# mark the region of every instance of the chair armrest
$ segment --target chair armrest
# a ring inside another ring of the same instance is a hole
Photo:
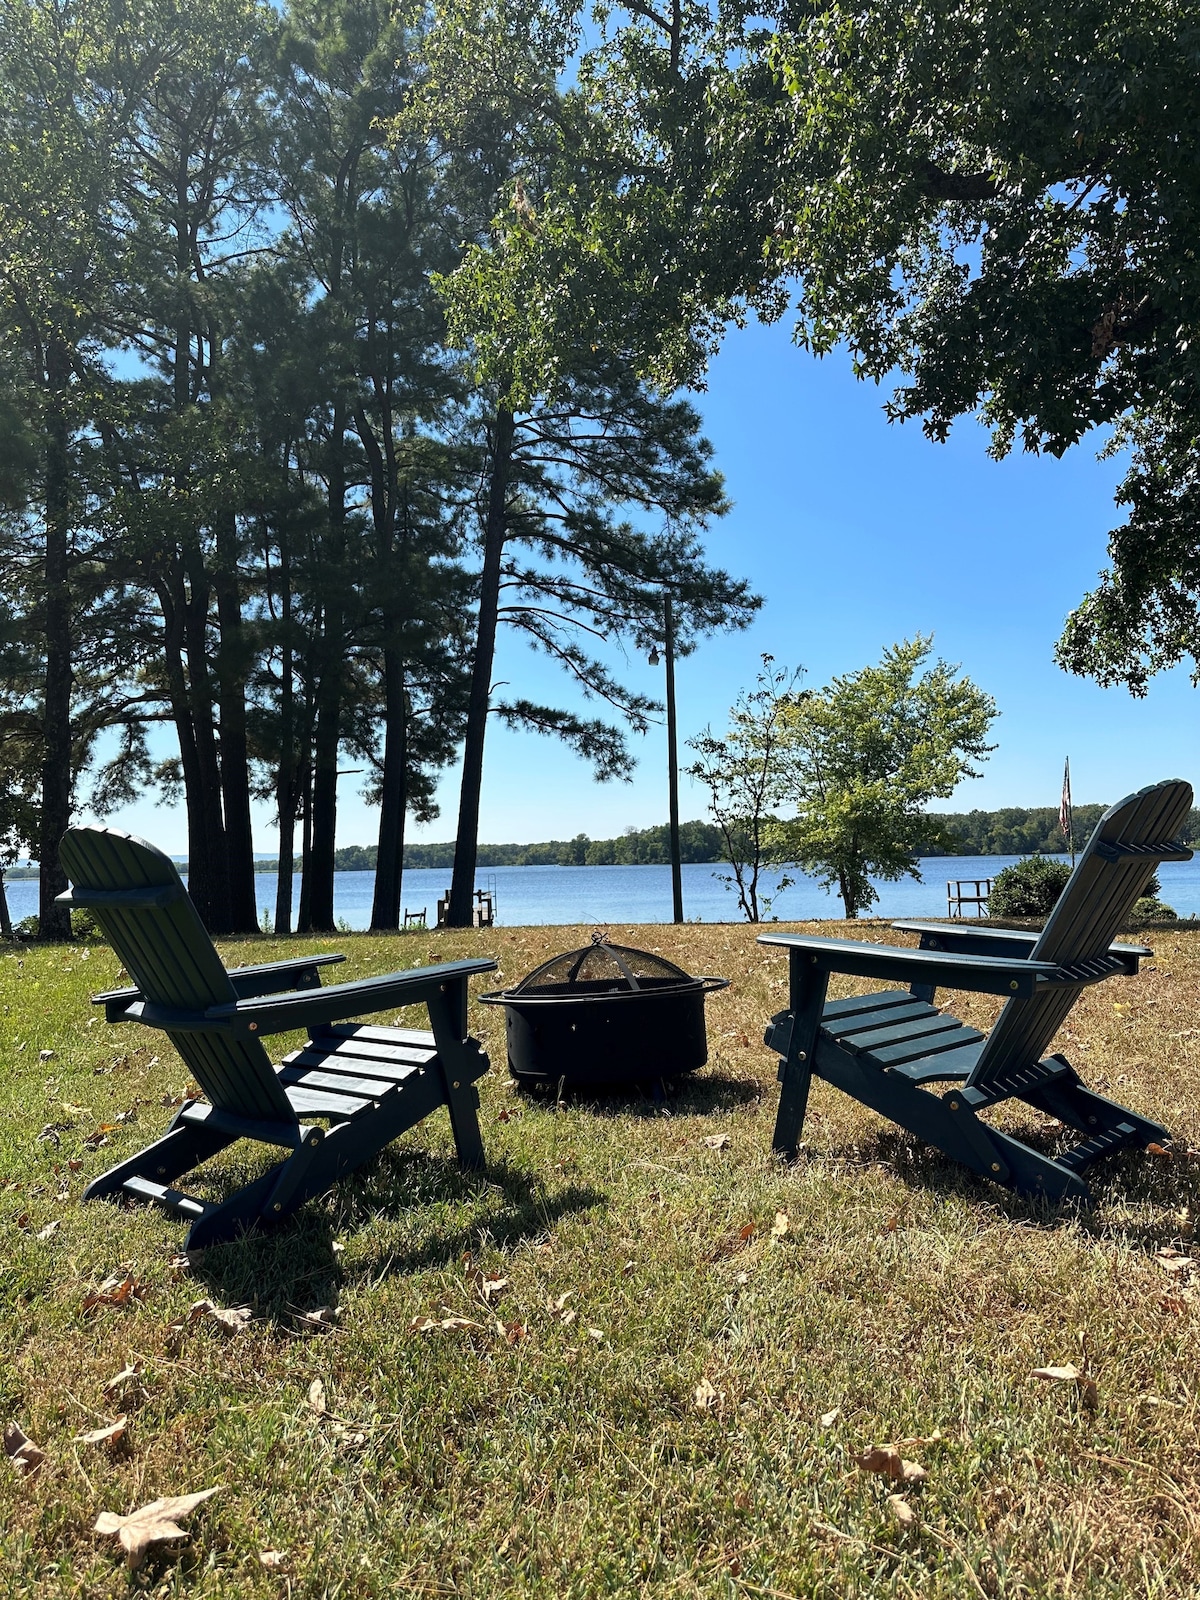
[[[1038,981],[1054,980],[1060,970],[1057,964],[1005,957],[928,951],[804,935],[770,934],[758,936],[757,943],[787,947],[794,962],[805,957],[817,968],[853,976],[1028,998],[1033,994]]]
[[[238,1034],[263,1035],[316,1026],[356,1016],[431,1001],[457,983],[465,984],[471,976],[497,970],[498,962],[488,957],[454,962],[330,986],[310,991],[245,999],[209,1008],[204,1014],[210,1025],[227,1026]]]
[[[239,1000],[289,990],[310,991],[320,986],[319,966],[344,962],[345,956],[338,953],[323,953],[315,955],[229,969],[228,974]],[[129,1006],[143,998],[140,988],[131,986],[95,994],[91,998],[92,1005],[104,1005],[107,1021],[146,1020],[142,1017],[130,1018],[125,1015]]]
[[[240,1000],[292,990],[310,991],[320,987],[319,967],[345,962],[346,956],[340,953],[323,953],[314,955],[228,969],[228,975]]]
[[[898,931],[914,932],[921,935],[921,950],[936,950],[952,946],[963,953],[1018,957],[1031,951],[1040,937],[1041,932],[956,926],[952,924],[905,920],[894,922],[891,926]],[[1150,958],[1154,952],[1146,946],[1114,942],[1108,948],[1107,954],[1121,962],[1120,970],[1130,975],[1137,974],[1139,960]]]

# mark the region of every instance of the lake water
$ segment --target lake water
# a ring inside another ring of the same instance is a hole
[[[664,866],[500,867],[479,871],[476,887],[494,892],[497,922],[504,925],[638,923],[669,922],[672,914],[670,868]],[[929,857],[921,863],[922,879],[875,884],[880,897],[871,914],[891,918],[946,916],[946,880],[993,876],[1019,857]],[[722,885],[719,865],[686,863],[682,869],[684,913],[688,921],[741,921],[735,894]],[[814,880],[798,874],[797,882],[776,897],[769,913],[783,922],[842,916],[840,898],[824,892]],[[365,929],[369,924],[374,878],[370,872],[343,872],[335,876],[335,917],[349,929]],[[1159,868],[1163,899],[1181,916],[1200,915],[1200,854],[1188,863],[1165,863]],[[450,889],[449,871],[415,868],[403,876],[403,906],[412,911],[426,910],[429,927],[436,926],[436,901]],[[37,910],[37,886],[35,880],[17,880],[5,885],[13,922]],[[275,875],[260,873],[255,876],[260,916],[274,914]],[[778,873],[765,878],[768,895],[778,880]]]

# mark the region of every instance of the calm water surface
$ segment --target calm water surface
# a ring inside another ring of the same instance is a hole
[[[639,923],[668,922],[672,915],[670,869],[665,866],[499,867],[478,872],[477,887],[495,893],[497,922],[505,925]],[[946,880],[994,875],[1019,857],[929,857],[921,863],[922,879],[875,884],[880,897],[871,914],[895,918],[946,915]],[[687,863],[683,868],[684,915],[690,921],[741,921],[736,895],[722,884],[720,866]],[[769,914],[783,921],[842,916],[840,898],[824,892],[814,880],[798,874],[796,883],[775,897]],[[365,929],[369,924],[374,879],[371,872],[343,872],[335,876],[335,916],[348,929]],[[1159,868],[1163,899],[1181,916],[1200,915],[1200,855],[1186,863],[1165,863]],[[450,872],[423,868],[406,872],[403,882],[403,906],[410,910],[426,909],[429,926],[436,925],[436,901],[449,890]],[[27,879],[6,884],[9,907],[14,922],[37,910],[37,882]],[[274,914],[275,876],[261,873],[255,876],[260,917]],[[778,873],[764,879],[768,896],[778,881]]]

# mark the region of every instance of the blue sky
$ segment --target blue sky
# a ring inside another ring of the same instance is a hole
[[[677,669],[681,740],[709,722],[718,730],[731,703],[753,680],[764,651],[784,665],[803,665],[813,686],[876,660],[888,644],[918,632],[935,634],[935,652],[960,666],[999,702],[994,751],[980,779],[963,784],[944,809],[1058,804],[1064,755],[1070,754],[1075,801],[1110,801],[1146,783],[1177,775],[1196,781],[1198,695],[1182,669],[1158,678],[1144,701],[1068,676],[1053,663],[1053,647],[1065,617],[1103,568],[1107,532],[1119,518],[1111,498],[1123,465],[1095,460],[1096,439],[1077,447],[1061,461],[1018,454],[998,464],[986,456],[987,434],[970,420],[959,424],[947,445],[929,444],[915,424],[888,425],[881,408],[887,391],[857,382],[842,355],[818,361],[793,346],[786,324],[732,331],[713,365],[708,390],[696,398],[734,505],[707,540],[713,561],[750,580],[767,602],[750,630],[706,642]],[[599,838],[666,820],[666,733],[659,727],[633,743],[639,763],[632,784],[596,784],[585,764],[549,740],[492,726],[485,765],[481,839],[524,842],[585,832]],[[564,698],[561,674],[518,642],[501,641],[495,676],[530,698]],[[183,812],[146,802],[110,818],[181,854],[187,847]],[[341,780],[338,844],[373,843],[377,821],[348,775]],[[459,774],[452,768],[441,784],[442,816],[411,837],[453,838]],[[642,690],[662,695],[662,673],[638,657],[614,663]],[[265,807],[256,816],[256,849],[271,853],[277,842]],[[680,806],[685,817],[704,815],[704,797],[684,779]]]

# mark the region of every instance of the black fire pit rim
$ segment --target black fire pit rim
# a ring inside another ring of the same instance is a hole
[[[519,992],[515,989],[489,992],[475,996],[480,1004],[501,1004],[518,1006],[554,1004],[559,1005],[594,1004],[598,1001],[617,1002],[675,997],[699,992],[712,993],[729,987],[732,980],[714,976],[688,976],[682,980],[653,989],[617,989],[584,993]]]

